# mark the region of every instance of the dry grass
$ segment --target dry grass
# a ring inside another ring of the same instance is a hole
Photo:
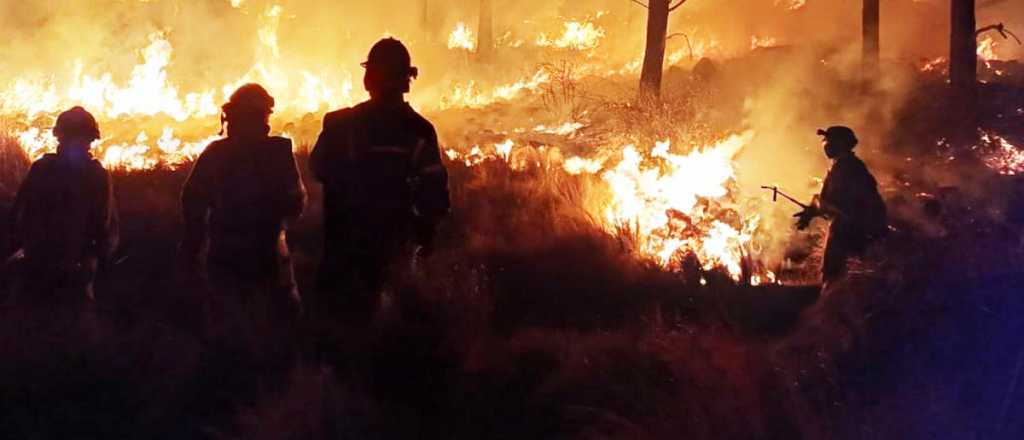
[[[28,172],[31,162],[16,138],[11,137],[0,124],[0,199],[7,201],[13,200],[21,181]]]

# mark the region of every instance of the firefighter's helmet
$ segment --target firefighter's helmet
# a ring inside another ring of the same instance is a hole
[[[418,77],[418,69],[411,65],[411,57],[410,53],[404,44],[398,40],[390,37],[382,39],[373,45],[367,57],[366,61],[362,63],[362,67],[379,71],[386,75],[399,77],[403,79],[414,78]]]
[[[824,137],[828,142],[844,146],[851,149],[855,147],[859,142],[854,132],[851,128],[844,126],[832,126],[826,129],[821,129],[817,130],[817,134]]]
[[[86,138],[90,141],[96,140],[100,138],[100,133],[97,121],[90,113],[80,106],[76,106],[60,114],[57,119],[53,131],[54,136],[59,140],[77,138]]]
[[[239,87],[231,96],[228,102],[223,105],[222,109],[225,114],[229,115],[235,112],[253,112],[269,114],[273,112],[275,101],[263,87],[258,84],[250,83]]]

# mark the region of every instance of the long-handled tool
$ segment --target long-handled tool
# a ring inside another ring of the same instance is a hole
[[[779,190],[777,186],[761,186],[762,189],[771,190],[773,193],[773,202],[777,201],[779,195],[795,204],[804,209],[808,209],[810,206],[801,202],[789,195]]]

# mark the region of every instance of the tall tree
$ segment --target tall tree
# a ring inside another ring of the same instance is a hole
[[[862,27],[863,35],[862,50],[864,75],[866,79],[872,80],[877,77],[879,65],[880,43],[880,0],[863,0],[863,8]]]
[[[436,31],[434,24],[434,18],[431,13],[431,6],[432,4],[430,0],[419,0],[419,25],[421,30],[428,36],[433,37]]]
[[[427,30],[429,29],[430,18],[429,11],[429,0],[419,0],[419,13],[420,19],[419,21],[422,29]]]
[[[963,91],[976,88],[977,76],[977,52],[975,6],[975,0],[951,0],[951,17],[950,62],[950,81],[954,88]]]
[[[478,39],[477,43],[478,49],[478,55],[481,59],[486,60],[490,59],[494,48],[493,5],[492,0],[480,0],[478,35]]]
[[[962,136],[971,136],[976,128],[977,82],[977,48],[976,33],[975,0],[951,0],[951,30],[949,64],[949,77],[952,88],[955,108],[965,113],[956,116],[964,126],[960,131]]]
[[[671,0],[648,0],[646,4],[638,0],[631,0],[646,8],[648,12],[646,43],[640,82],[640,95],[648,97],[655,97],[660,95],[668,26],[668,19],[670,14],[684,4],[687,0]]]

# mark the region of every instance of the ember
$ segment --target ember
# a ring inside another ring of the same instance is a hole
[[[1011,143],[1004,137],[986,132],[982,132],[981,143],[977,148],[983,156],[983,160],[985,164],[1000,174],[1013,176],[1024,172],[1024,150],[1017,146]]]

